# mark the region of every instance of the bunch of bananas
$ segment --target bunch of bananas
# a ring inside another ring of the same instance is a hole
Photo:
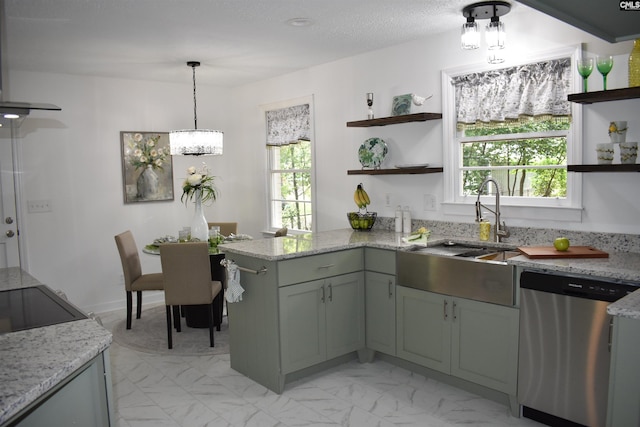
[[[364,189],[361,183],[359,184],[358,184],[357,188],[354,193],[354,201],[360,210],[361,209],[366,209],[366,206],[370,204],[370,199],[367,193]]]

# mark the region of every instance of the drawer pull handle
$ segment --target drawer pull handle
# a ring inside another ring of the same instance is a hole
[[[318,267],[318,269],[326,269],[331,268],[335,266],[335,264],[326,264],[328,265],[323,265]]]
[[[393,296],[393,281],[391,280],[389,280],[388,285],[388,294],[389,298],[392,298]]]
[[[321,288],[322,292],[321,301],[323,303],[325,303],[325,289],[323,285]]]
[[[331,282],[328,286],[329,290],[329,301],[332,302],[332,286]]]
[[[443,309],[443,317],[446,322],[448,316],[447,313],[447,307],[448,303],[447,300],[444,300]]]

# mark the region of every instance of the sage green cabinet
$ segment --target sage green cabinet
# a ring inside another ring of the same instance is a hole
[[[390,355],[396,355],[396,297],[395,292],[396,278],[395,274],[396,262],[396,252],[377,248],[365,248],[365,306],[366,328],[366,345],[367,349],[384,353]]]
[[[608,402],[607,419],[607,427],[640,426],[640,369],[638,365],[640,358],[640,320],[631,318],[614,316],[613,323]]]
[[[54,426],[84,426],[107,427],[115,423],[113,416],[109,352],[108,348],[74,373],[64,381],[48,392],[17,416],[17,420],[11,420],[4,425],[27,427]]]
[[[439,294],[404,287],[396,286],[397,318],[397,356],[401,358],[429,368],[447,373],[450,371],[451,348],[451,331],[452,323],[448,320],[449,312],[450,297]]]
[[[284,374],[290,373],[351,352],[363,349],[365,345],[364,288],[364,276],[362,272],[356,272],[314,281],[292,285],[280,288],[280,339],[282,370]]]
[[[512,395],[516,395],[517,385],[517,372],[519,325],[519,310],[515,308],[458,298],[451,298],[452,345],[451,374],[457,377]]]
[[[513,396],[516,394],[519,314],[516,308],[474,301],[405,287],[397,286],[397,356],[426,367],[446,373]]]
[[[396,307],[395,284],[395,276],[375,272],[365,271],[365,278],[366,336],[366,348],[391,355],[396,355]]]

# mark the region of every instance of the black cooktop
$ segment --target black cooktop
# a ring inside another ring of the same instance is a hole
[[[25,288],[0,291],[0,334],[46,326],[88,318],[87,316],[42,284],[38,286]]]

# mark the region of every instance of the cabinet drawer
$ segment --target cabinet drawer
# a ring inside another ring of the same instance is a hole
[[[394,275],[396,274],[396,253],[397,252],[383,249],[371,248],[365,248],[365,269],[368,271],[372,271]]]
[[[285,286],[297,283],[305,282],[363,270],[363,254],[362,249],[353,249],[304,257],[281,261],[278,264],[279,281],[279,286]]]

